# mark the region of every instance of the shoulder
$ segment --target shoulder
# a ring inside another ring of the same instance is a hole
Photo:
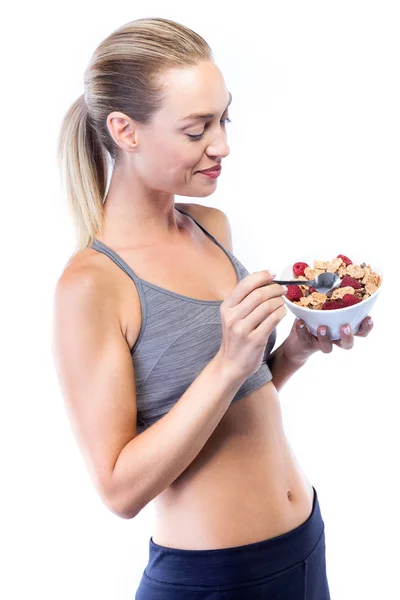
[[[99,350],[105,340],[124,338],[128,342],[123,299],[122,286],[116,285],[112,275],[107,269],[97,265],[88,260],[87,262],[74,262],[64,270],[57,282],[53,291],[52,304],[52,347],[56,360],[62,359],[64,351],[80,356],[79,352],[88,352],[94,339]],[[134,316],[140,314],[133,298]]]
[[[226,248],[231,252],[233,252],[232,241],[232,233],[228,217],[222,210],[214,207],[210,207],[199,204],[191,203],[178,203],[175,205],[190,213],[195,218]]]
[[[64,268],[55,286],[53,296],[53,308],[64,316],[78,314],[84,317],[90,316],[94,310],[100,311],[109,318],[113,315],[117,318],[121,300],[121,295],[115,283],[115,275],[108,267],[107,263],[91,249],[85,249],[72,257]]]
[[[86,294],[97,290],[106,284],[106,270],[104,267],[104,261],[99,260],[99,253],[90,248],[85,248],[74,254],[70,257],[63,270],[56,284],[56,290],[65,293]]]
[[[86,264],[82,263],[73,263],[64,270],[56,283],[53,296],[54,308],[66,321],[68,315],[74,315],[89,316],[96,309],[108,310],[110,315],[113,311],[111,309],[117,297],[115,293],[111,293],[112,288],[105,276],[105,270],[101,270],[88,262]]]

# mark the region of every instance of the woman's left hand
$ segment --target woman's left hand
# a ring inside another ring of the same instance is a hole
[[[371,318],[367,316],[362,322],[358,331],[354,336],[349,325],[343,325],[341,328],[341,340],[330,340],[327,328],[323,326],[318,327],[317,336],[311,334],[303,320],[296,319],[289,335],[284,342],[284,353],[287,359],[294,361],[305,361],[313,354],[319,350],[325,353],[330,353],[333,348],[333,344],[343,349],[351,349],[354,344],[354,337],[367,337],[373,328],[373,323]]]

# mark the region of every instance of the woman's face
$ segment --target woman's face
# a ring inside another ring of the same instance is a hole
[[[145,186],[151,190],[186,196],[202,197],[211,194],[216,188],[217,180],[198,173],[198,171],[220,164],[230,151],[227,142],[226,121],[228,117],[228,107],[231,101],[231,95],[227,89],[220,71],[212,61],[205,61],[196,66],[183,69],[175,69],[168,71],[163,80],[165,84],[166,98],[163,108],[154,115],[151,125],[138,129],[138,151],[134,159],[135,167]],[[186,118],[193,113],[213,115],[205,118]]]

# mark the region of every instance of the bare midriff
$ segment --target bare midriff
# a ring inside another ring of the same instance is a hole
[[[230,406],[211,436],[195,459],[181,475],[153,501],[156,509],[156,517],[153,541],[162,546],[184,549],[213,549],[233,547],[265,540],[288,532],[305,522],[312,511],[313,490],[296,459],[284,432],[279,396],[273,383],[269,382]]]
[[[279,395],[273,383],[269,382],[230,406],[198,455],[175,481],[152,501],[156,510],[155,527],[152,536],[154,542],[163,546],[182,549],[218,549],[248,544],[272,538],[293,530],[307,520],[312,510],[313,490],[296,459],[284,432]],[[186,217],[186,227],[191,236],[182,246],[164,247],[147,240],[146,245],[124,252],[122,256],[138,275],[163,287],[194,298],[209,298],[214,293],[215,299],[227,296],[237,283],[235,271],[224,252],[212,242]],[[113,290],[119,290],[121,299],[121,325],[131,349],[137,339],[141,323],[140,300],[135,287],[126,275],[107,258],[90,249],[83,258],[103,270]],[[170,264],[175,264],[172,282]],[[196,264],[196,278],[193,277],[193,264]],[[204,224],[211,230],[211,220]],[[219,289],[215,290],[215,282],[219,282]]]

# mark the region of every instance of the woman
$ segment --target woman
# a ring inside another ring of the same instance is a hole
[[[97,491],[109,509],[122,518],[133,518],[154,498],[157,510],[156,526],[149,543],[149,560],[136,593],[136,600],[190,598],[324,600],[330,598],[326,573],[324,525],[316,492],[296,461],[284,432],[278,393],[283,384],[317,351],[331,352],[333,343],[321,328],[315,338],[299,320],[284,343],[272,352],[276,339],[275,329],[286,313],[283,300],[285,288],[273,282],[274,275],[265,270],[251,274],[232,253],[229,223],[222,211],[197,204],[174,204],[174,195],[206,197],[216,189],[217,177],[201,171],[220,167],[229,150],[225,136],[231,95],[204,39],[183,25],[164,19],[138,19],[113,32],[96,50],[85,74],[85,94],[72,105],[62,124],[59,151],[71,209],[79,236],[79,245],[56,285],[54,330],[57,370],[73,428]],[[354,336],[343,332],[339,347],[352,348]],[[115,167],[107,190],[107,155]],[[366,336],[371,328],[366,319],[357,335]]]

